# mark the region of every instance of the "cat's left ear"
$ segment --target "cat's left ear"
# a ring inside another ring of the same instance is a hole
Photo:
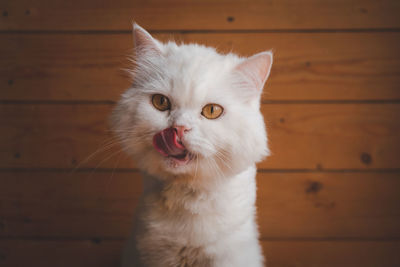
[[[254,55],[242,61],[239,65],[235,67],[235,71],[239,74],[240,83],[240,87],[242,87],[242,90],[246,90],[246,95],[258,98],[260,96],[266,81],[269,76],[273,60],[273,55],[271,51],[266,51]]]
[[[137,56],[141,56],[145,54],[153,54],[160,55],[161,53],[162,45],[159,41],[155,39],[144,29],[137,24],[135,22],[133,25],[133,31],[134,39],[136,54]]]

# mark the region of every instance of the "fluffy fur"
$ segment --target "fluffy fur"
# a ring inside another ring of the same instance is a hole
[[[164,44],[154,39],[143,29],[135,24],[134,31],[136,52],[133,85],[122,97],[112,115],[113,129],[120,139],[124,148],[135,160],[142,171],[145,187],[136,216],[135,229],[123,256],[123,267],[142,266],[156,267],[181,266],[254,267],[263,266],[263,257],[258,241],[258,230],[255,222],[256,174],[255,164],[268,155],[267,137],[259,102],[263,86],[269,74],[273,55],[269,52],[260,53],[249,58],[241,58],[234,54],[219,55],[214,49],[194,44],[181,45],[171,42]],[[162,130],[176,125],[184,126],[188,129],[181,141],[194,158],[186,164],[178,165],[171,158],[161,155],[153,146],[153,137]],[[223,116],[212,120],[205,118],[201,113],[203,106],[214,102],[224,108]],[[154,107],[151,100],[154,94],[162,94],[171,101],[171,110],[161,112]]]

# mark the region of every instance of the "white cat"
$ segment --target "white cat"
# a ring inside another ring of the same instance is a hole
[[[258,267],[265,264],[258,238],[258,229],[255,221],[256,171],[255,163],[260,161],[269,154],[263,117],[260,111],[260,98],[264,84],[269,75],[272,62],[272,52],[263,52],[248,58],[242,58],[232,54],[221,55],[211,48],[195,44],[179,45],[173,42],[164,44],[156,40],[142,28],[135,23],[134,33],[136,53],[133,85],[122,97],[112,115],[113,128],[120,139],[125,150],[132,155],[143,174],[144,190],[136,215],[135,229],[124,254],[122,267],[141,266],[151,267],[188,266],[237,267]]]

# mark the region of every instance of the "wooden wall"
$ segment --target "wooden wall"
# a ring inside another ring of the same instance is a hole
[[[400,266],[400,1],[394,0],[264,0],[176,0],[54,1],[1,0],[0,8],[0,266],[83,266],[117,266],[122,245],[130,230],[132,215],[142,186],[135,164],[113,144],[107,121],[110,111],[121,93],[129,86],[129,80],[121,69],[128,66],[127,56],[132,53],[131,21],[135,20],[161,40],[173,39],[216,46],[223,52],[232,50],[245,55],[273,48],[275,61],[263,98],[262,110],[265,116],[273,155],[260,165],[258,176],[258,206],[261,241],[270,266]]]

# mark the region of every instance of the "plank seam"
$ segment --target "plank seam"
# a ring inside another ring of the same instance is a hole
[[[68,173],[72,174],[77,173],[87,172],[102,173],[108,173],[112,172],[119,173],[135,173],[140,171],[136,168],[121,168],[117,169],[111,168],[76,168],[78,169],[70,168],[0,168],[0,172],[45,172]],[[368,169],[258,169],[258,173],[396,173],[400,172],[400,168],[372,168]]]
[[[382,100],[374,99],[367,99],[363,100],[264,100],[260,102],[263,104],[396,104],[400,103],[400,99],[380,99]]]
[[[201,33],[205,34],[210,33],[221,33],[219,34],[228,33],[366,33],[383,32],[381,33],[390,32],[400,32],[400,28],[348,28],[350,29],[342,28],[334,28],[330,29],[326,28],[319,29],[235,29],[229,30],[223,29],[217,30],[190,29],[182,30],[173,29],[157,30],[149,30],[150,33],[155,34],[167,34],[171,33],[176,34],[184,34]],[[130,34],[133,32],[130,30],[0,30],[0,34]]]
[[[114,105],[118,102],[111,100],[0,100],[0,105]],[[260,102],[263,104],[400,104],[400,99],[386,99],[376,100],[372,99],[370,100],[265,100]]]
[[[349,242],[387,242],[400,241],[400,237],[378,237],[374,238],[362,237],[320,237],[322,238],[314,237],[297,237],[299,238],[293,237],[294,238],[288,237],[289,238],[281,237],[262,237],[258,240],[263,241],[289,241],[304,242],[304,241],[315,242],[320,241],[325,242],[323,241],[332,242],[344,242],[342,241]]]
[[[0,100],[0,104],[3,105],[33,105],[31,104],[38,105],[115,105],[117,101],[107,100],[55,100]]]
[[[355,237],[325,237],[317,238],[309,237],[289,238],[281,237],[283,238],[275,237],[263,237],[258,240],[260,241],[279,242],[283,241],[306,242],[391,242],[395,241],[396,242],[400,241],[400,237],[387,237],[377,238]],[[55,236],[53,237],[27,236],[1,236],[0,240],[12,240],[35,241],[89,241],[98,244],[104,241],[125,241],[129,237],[128,235],[125,237],[98,237],[100,236],[89,238],[91,237],[59,237]]]

